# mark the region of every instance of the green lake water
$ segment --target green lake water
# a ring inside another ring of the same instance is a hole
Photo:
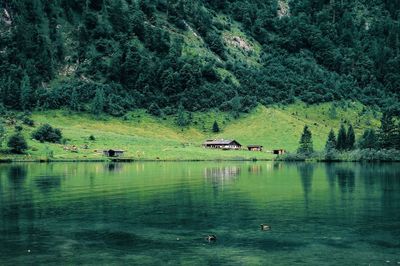
[[[148,163],[114,164],[96,163],[0,164],[0,265],[251,265],[400,265],[400,164],[333,164],[250,162],[191,163]],[[210,243],[204,238],[209,234],[215,234],[218,241]],[[264,222],[273,228],[269,231],[261,231],[260,226]]]

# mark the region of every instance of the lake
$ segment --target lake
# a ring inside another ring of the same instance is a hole
[[[375,164],[343,163],[333,164],[254,162],[190,162],[116,164],[100,163],[0,164],[0,265],[42,264],[59,265],[229,265],[400,265],[400,164]],[[259,226],[264,223],[271,226],[271,231],[261,231]],[[208,242],[205,238],[210,234],[216,235],[218,241]]]

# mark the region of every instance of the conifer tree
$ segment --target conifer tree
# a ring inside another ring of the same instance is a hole
[[[346,130],[343,124],[341,124],[341,126],[339,130],[338,135],[336,149],[340,151],[342,151],[346,150],[347,144],[347,135]]]
[[[212,129],[213,132],[216,133],[220,132],[220,129],[218,124],[217,121],[214,121]]]
[[[0,124],[0,148],[1,148],[6,136],[6,131],[5,127],[1,121]]]
[[[105,105],[105,101],[104,92],[102,88],[97,88],[95,96],[92,102],[91,111],[94,115],[98,116],[103,113]]]
[[[333,129],[331,129],[328,135],[328,138],[326,143],[325,148],[326,151],[330,151],[336,148],[337,143],[335,134]]]
[[[71,95],[69,106],[72,111],[80,111],[80,105],[79,98],[76,88],[73,88]]]
[[[299,154],[303,154],[308,155],[314,152],[313,145],[312,134],[308,126],[306,125],[305,124],[302,135],[300,139],[298,151]]]
[[[180,105],[178,109],[177,118],[177,125],[181,127],[187,126],[188,124],[188,120],[186,114],[182,105]]]
[[[348,150],[352,150],[354,149],[355,139],[355,135],[354,130],[352,125],[350,124],[348,128],[347,134],[346,137],[346,149]]]
[[[362,149],[373,149],[378,148],[378,138],[375,132],[375,130],[371,129],[366,129],[363,134],[359,142],[359,147]]]
[[[394,120],[394,116],[389,112],[385,111],[382,116],[381,121],[381,125],[379,131],[379,137],[380,147],[388,149],[393,148],[395,139],[396,132],[396,128]]]
[[[21,90],[20,101],[22,109],[26,111],[26,110],[30,110],[32,108],[33,98],[33,92],[30,81],[29,76],[25,73],[21,83]]]

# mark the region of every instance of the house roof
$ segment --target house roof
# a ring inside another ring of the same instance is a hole
[[[229,145],[233,143],[234,143],[241,146],[242,145],[235,140],[228,140],[220,139],[218,140],[208,140],[204,142],[204,145]]]
[[[108,150],[104,150],[104,152],[111,152],[109,151],[118,152],[126,152],[124,150],[114,149],[106,149]]]

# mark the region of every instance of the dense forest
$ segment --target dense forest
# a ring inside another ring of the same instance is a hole
[[[390,115],[398,115],[400,79],[400,2],[391,0],[212,0],[3,0],[0,4],[0,108],[26,111],[65,108],[77,111],[105,112],[118,117],[131,109],[144,108],[154,115],[171,114],[179,110],[200,111],[212,108],[233,112],[246,112],[259,103],[266,105],[279,103],[286,104],[299,100],[310,104],[330,101],[357,100],[367,105],[390,108]],[[188,31],[200,40],[202,46],[211,56],[195,51],[189,51]],[[238,27],[243,35],[235,35],[234,27]],[[238,53],[231,47],[240,48]]]

